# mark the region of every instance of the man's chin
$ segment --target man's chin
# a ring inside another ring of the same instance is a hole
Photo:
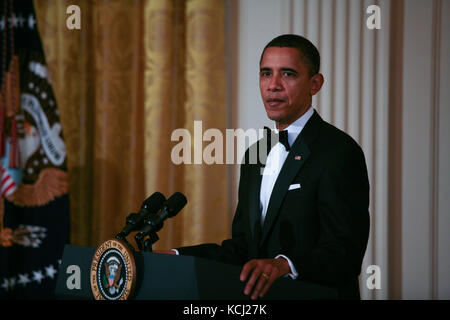
[[[269,119],[276,122],[276,127],[281,130],[282,130],[288,126],[292,121],[290,121],[281,115],[279,114],[275,114],[267,112],[267,115]]]
[[[282,122],[283,118],[281,115],[275,112],[267,111],[266,109],[267,117],[271,120],[277,122]]]

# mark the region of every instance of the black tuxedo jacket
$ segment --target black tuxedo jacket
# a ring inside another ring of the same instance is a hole
[[[264,225],[260,225],[260,189],[262,177],[263,164],[260,157],[251,164],[252,154],[259,154],[260,148],[267,143],[266,138],[260,140],[246,151],[246,160],[241,166],[238,199],[238,203],[232,226],[232,238],[222,242],[222,245],[208,244],[178,248],[180,254],[197,256],[234,264],[243,265],[252,258],[273,258],[279,254],[284,254],[292,261],[299,275],[297,279],[336,288],[341,299],[360,299],[358,278],[367,244],[369,232],[369,183],[364,155],[361,148],[350,136],[326,122],[315,111],[292,146],[275,184],[270,199]],[[288,190],[291,184],[300,184],[300,188]]]

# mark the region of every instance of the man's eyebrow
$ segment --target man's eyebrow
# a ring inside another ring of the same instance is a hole
[[[281,70],[282,71],[287,71],[298,74],[298,71],[294,69],[286,67],[282,67]]]
[[[283,67],[279,69],[282,71],[287,71],[298,74],[298,71],[294,69],[287,67]],[[260,67],[260,72],[269,71],[273,70],[271,69],[273,68],[266,67],[262,67],[261,69]]]

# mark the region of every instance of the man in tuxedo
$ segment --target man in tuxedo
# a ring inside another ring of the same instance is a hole
[[[323,120],[312,106],[312,98],[322,87],[325,78],[319,73],[320,59],[318,51],[310,41],[298,35],[282,35],[269,42],[263,51],[260,62],[260,89],[267,116],[275,122],[276,129],[248,149],[245,160],[241,167],[237,207],[232,226],[232,238],[223,241],[221,245],[205,244],[175,249],[181,254],[202,257],[243,266],[240,277],[246,283],[244,293],[255,299],[264,295],[276,279],[286,276],[335,288],[341,299],[360,299],[358,278],[367,244],[369,231],[369,184],[364,155],[360,147],[350,136]],[[251,154],[259,154],[259,150],[268,144],[274,134],[279,136],[279,142],[271,147],[266,159],[258,159],[257,164],[249,161]]]

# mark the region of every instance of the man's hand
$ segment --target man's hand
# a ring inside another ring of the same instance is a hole
[[[251,292],[251,299],[256,299],[259,297],[263,297],[275,280],[289,273],[290,269],[289,265],[286,259],[280,257],[276,259],[252,259],[243,266],[240,276],[240,280],[244,282],[249,278],[244,290],[244,294],[249,295]]]

